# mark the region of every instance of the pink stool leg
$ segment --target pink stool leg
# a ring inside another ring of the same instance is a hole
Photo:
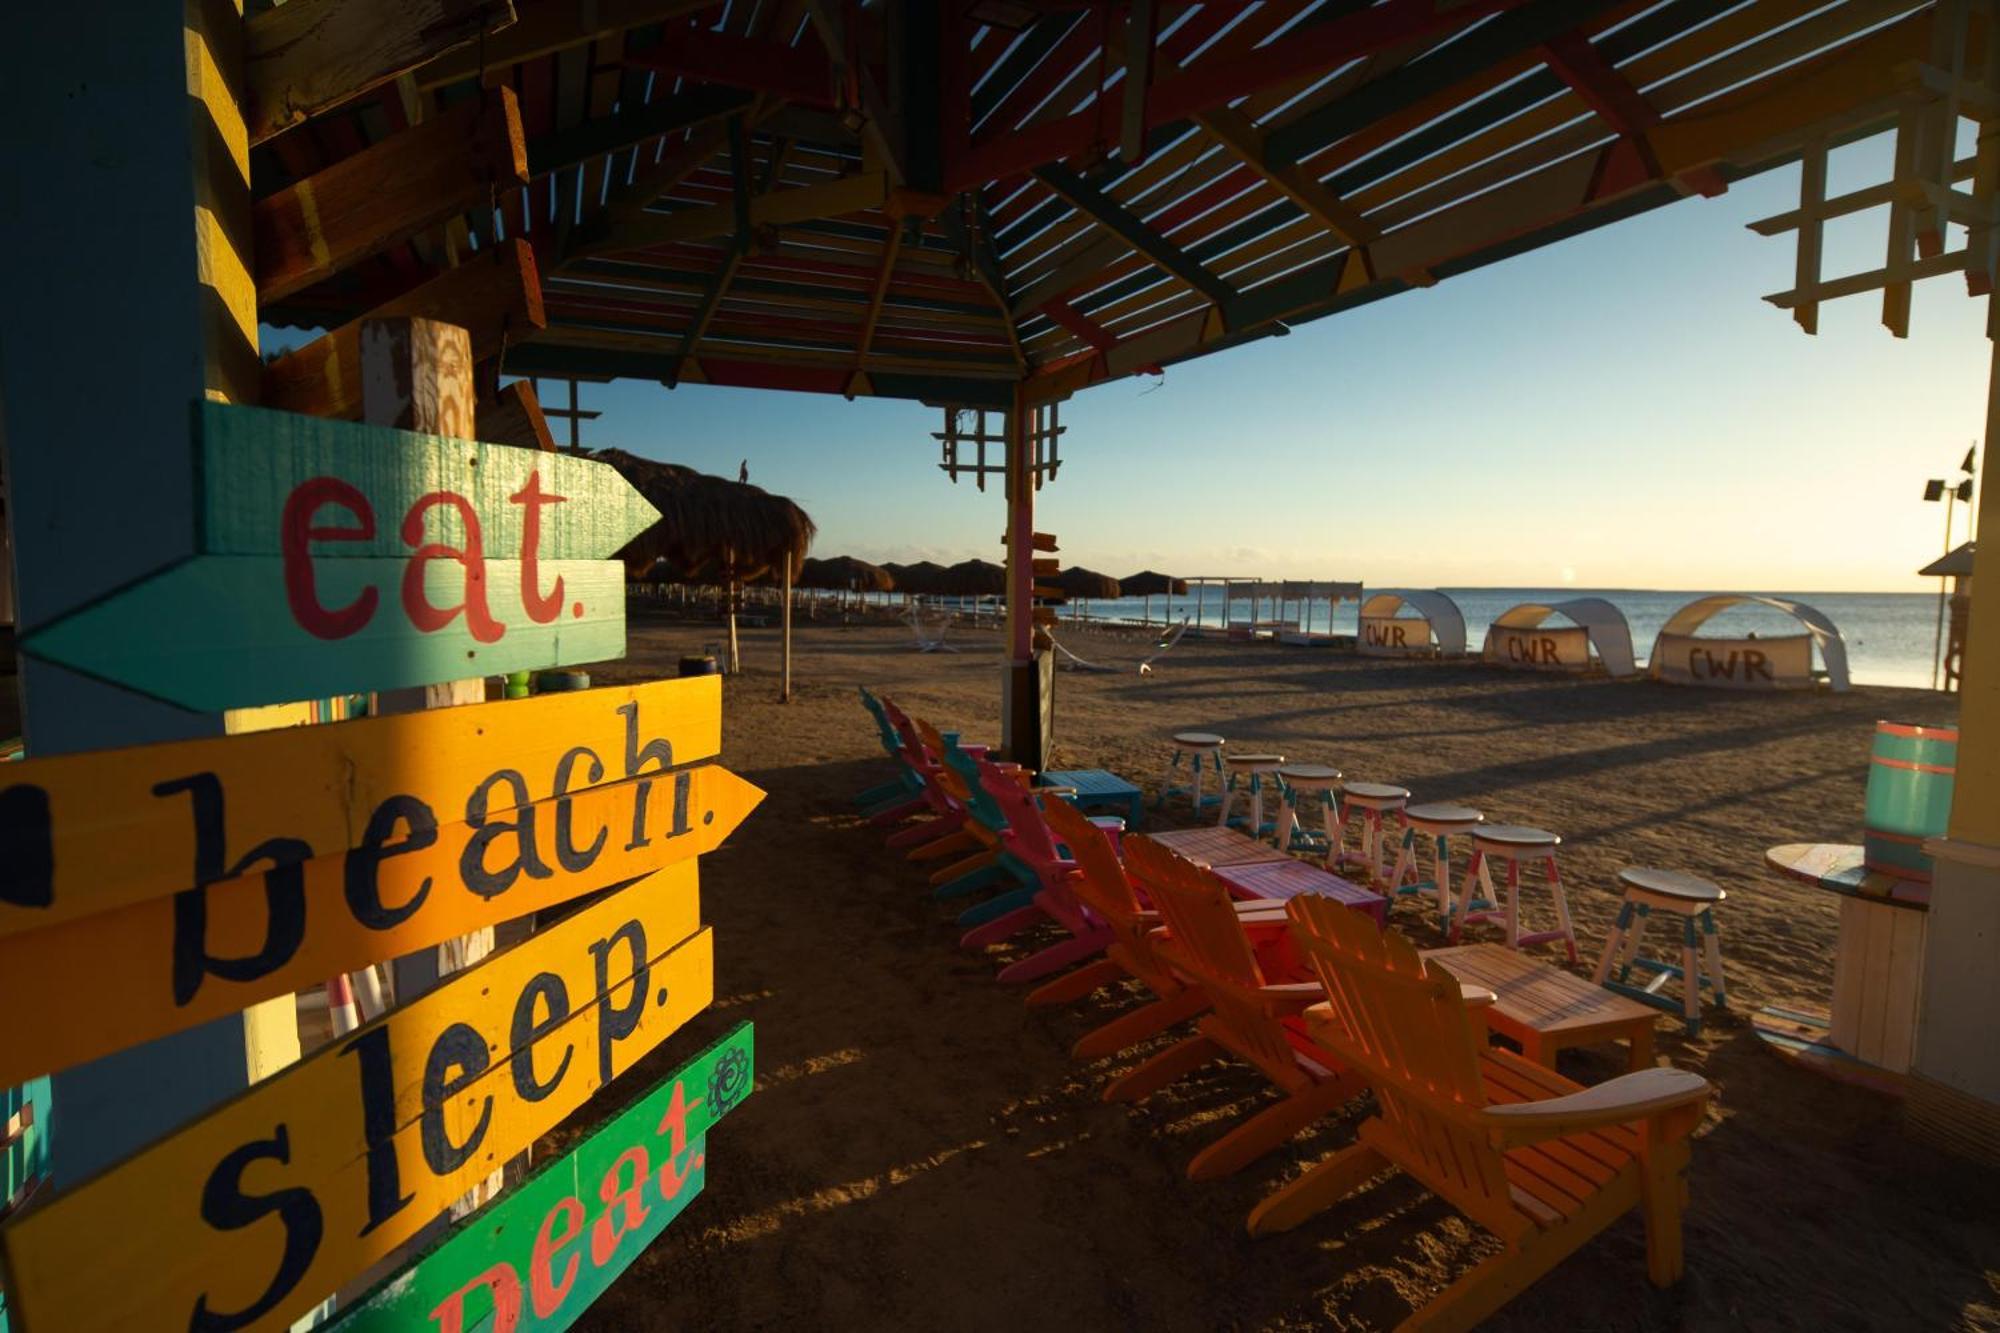
[[[1559,873],[1555,856],[1549,855],[1544,862],[1560,930],[1570,962],[1577,963],[1578,955],[1569,909],[1566,900],[1566,894]]]

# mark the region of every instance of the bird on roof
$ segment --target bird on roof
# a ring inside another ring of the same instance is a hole
[[[749,476],[747,459],[743,459],[739,466],[739,483],[747,484],[749,480]]]

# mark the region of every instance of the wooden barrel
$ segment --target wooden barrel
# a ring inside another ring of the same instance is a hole
[[[590,689],[590,678],[587,672],[574,670],[545,670],[535,674],[534,685],[536,693],[548,693],[577,691]]]
[[[1899,878],[1927,882],[1931,879],[1931,859],[1921,851],[1924,839],[1945,834],[1953,795],[1958,734],[1957,729],[1878,722],[1871,756],[1865,803],[1864,860],[1867,867]]]

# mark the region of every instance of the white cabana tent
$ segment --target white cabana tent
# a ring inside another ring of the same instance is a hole
[[[1462,656],[1466,649],[1466,633],[1462,611],[1450,597],[1433,589],[1374,593],[1361,604],[1358,650],[1367,655],[1409,656],[1413,655]],[[1398,615],[1405,606],[1416,614],[1411,616]]]
[[[1620,609],[1601,598],[1578,598],[1555,603],[1524,603],[1509,609],[1494,620],[1487,632],[1482,651],[1482,660],[1515,669],[1585,671],[1596,661],[1609,676],[1620,677],[1637,674],[1629,624]],[[1573,623],[1567,626],[1549,626],[1544,623],[1553,615],[1564,616]]]
[[[1819,610],[1799,602],[1756,595],[1722,594],[1701,597],[1673,613],[1655,639],[1647,668],[1651,676],[1671,682],[1743,689],[1810,688],[1814,683],[1811,652],[1817,646],[1828,680],[1834,690],[1847,690],[1850,680],[1844,641],[1836,626]],[[1803,625],[1803,634],[1735,638],[1697,637],[1697,630],[1716,614],[1743,603],[1766,605],[1789,614]]]

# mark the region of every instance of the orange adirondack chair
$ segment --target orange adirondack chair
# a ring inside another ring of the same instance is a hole
[[[1107,1056],[1196,1016],[1209,1007],[1206,991],[1183,982],[1155,951],[1150,935],[1163,923],[1160,914],[1144,906],[1107,838],[1087,817],[1066,802],[1051,802],[1044,811],[1049,829],[1065,844],[1078,868],[1068,887],[1105,924],[1111,935],[1104,957],[1034,989],[1026,998],[1030,1006],[1070,1003],[1130,975],[1154,993],[1154,999],[1113,1019],[1079,1038],[1070,1051],[1078,1059]],[[1245,902],[1233,905],[1252,942],[1283,943],[1279,936],[1287,927],[1280,903]]]
[[[1197,1033],[1154,1056],[1107,1087],[1105,1100],[1137,1100],[1219,1056],[1233,1055],[1255,1066],[1286,1095],[1283,1100],[1256,1113],[1198,1153],[1187,1169],[1191,1179],[1215,1179],[1249,1164],[1363,1091],[1363,1081],[1310,1039],[1298,1015],[1320,997],[1313,981],[1271,983],[1253,950],[1224,881],[1142,836],[1126,840],[1128,862],[1167,922],[1166,931],[1153,937],[1154,950],[1182,981],[1203,990],[1213,1010],[1197,1023]]]
[[[1464,1275],[1401,1327],[1431,1329],[1470,1329],[1634,1206],[1644,1209],[1650,1279],[1668,1286],[1682,1275],[1681,1223],[1690,1132],[1701,1120],[1710,1085],[1692,1072],[1663,1068],[1639,1071],[1587,1089],[1489,1044],[1457,980],[1427,968],[1407,940],[1334,903],[1302,896],[1287,903],[1298,945],[1320,978],[1328,1001],[1306,1015],[1316,1037],[1372,1085],[1380,1112],[1361,1126],[1357,1143],[1319,1164],[1257,1206],[1247,1222],[1252,1236],[1290,1229],[1391,1166],[1406,1172],[1501,1239],[1505,1248]]]

